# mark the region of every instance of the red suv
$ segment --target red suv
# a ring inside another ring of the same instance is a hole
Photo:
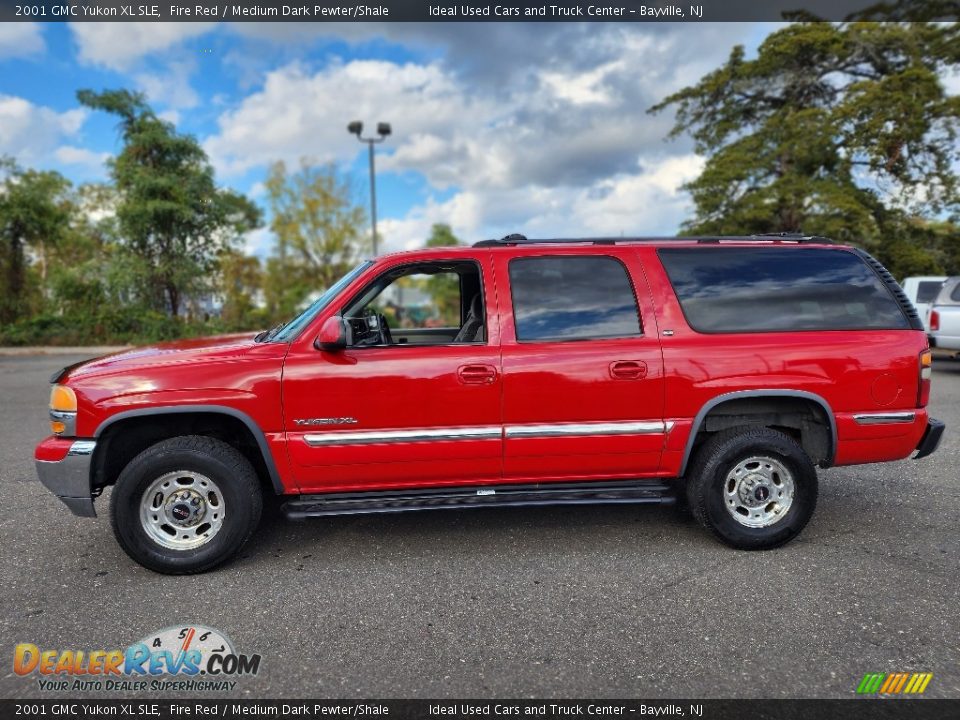
[[[697,238],[538,240],[513,235],[467,248],[432,248],[383,256],[355,267],[298,317],[267,333],[171,343],[135,349],[66,368],[53,377],[50,411],[53,434],[35,449],[39,479],[78,515],[95,516],[94,499],[111,484],[110,518],[117,538],[130,557],[156,572],[189,573],[209,569],[236,553],[258,525],[264,492],[288,496],[283,508],[289,518],[481,506],[672,502],[681,497],[699,521],[725,543],[744,550],[776,547],[796,536],[811,518],[818,497],[816,468],[887,461],[933,453],[944,426],[927,416],[931,357],[923,324],[888,271],[865,253],[821,238],[795,235]]]

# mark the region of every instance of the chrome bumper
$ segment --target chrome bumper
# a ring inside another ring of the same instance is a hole
[[[91,440],[75,440],[66,456],[60,461],[34,460],[40,482],[66,504],[73,514],[83,517],[96,517],[91,489],[90,474],[90,467],[96,442]]]

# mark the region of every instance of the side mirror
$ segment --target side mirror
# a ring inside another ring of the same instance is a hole
[[[329,352],[337,352],[346,348],[349,343],[350,330],[349,325],[341,316],[335,316],[327,319],[323,324],[319,334],[315,342],[315,346],[319,349]]]

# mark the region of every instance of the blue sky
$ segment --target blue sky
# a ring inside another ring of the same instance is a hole
[[[79,107],[77,89],[131,88],[144,92],[159,113],[202,141],[214,164],[219,182],[245,192],[262,204],[261,184],[270,161],[336,163],[349,178],[359,203],[368,204],[366,151],[344,128],[352,120],[392,122],[395,134],[378,149],[378,207],[381,235],[388,250],[422,245],[433,222],[449,222],[459,236],[468,241],[514,232],[563,235],[674,233],[691,208],[679,186],[696,175],[702,163],[686,140],[665,141],[670,115],[650,117],[645,108],[720,64],[737,42],[753,50],[773,25],[553,24],[228,24],[15,24],[0,27],[0,151],[28,166],[57,169],[77,183],[105,179],[104,161],[119,148],[115,118]],[[248,251],[266,254],[273,239],[265,228],[249,236]]]

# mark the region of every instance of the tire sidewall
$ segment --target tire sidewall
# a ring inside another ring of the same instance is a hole
[[[816,471],[806,454],[795,444],[783,441],[772,434],[768,438],[732,437],[704,468],[705,480],[702,489],[705,493],[704,504],[707,520],[728,543],[746,549],[762,549],[780,546],[798,535],[812,516],[816,504],[817,490]],[[766,527],[753,528],[743,525],[734,519],[724,503],[724,487],[728,473],[740,462],[751,456],[766,456],[781,462],[792,475],[794,484],[794,498],[790,508],[784,516],[774,524]]]
[[[122,543],[147,567],[165,572],[190,572],[217,564],[234,552],[248,537],[256,520],[252,504],[231,469],[219,459],[204,453],[187,449],[170,449],[147,457],[138,457],[123,470],[113,491],[111,506],[115,528]],[[185,550],[177,550],[161,546],[148,536],[141,523],[140,514],[143,495],[149,486],[161,475],[177,471],[191,471],[207,476],[216,483],[223,497],[224,520],[220,530],[209,542],[199,547]]]

